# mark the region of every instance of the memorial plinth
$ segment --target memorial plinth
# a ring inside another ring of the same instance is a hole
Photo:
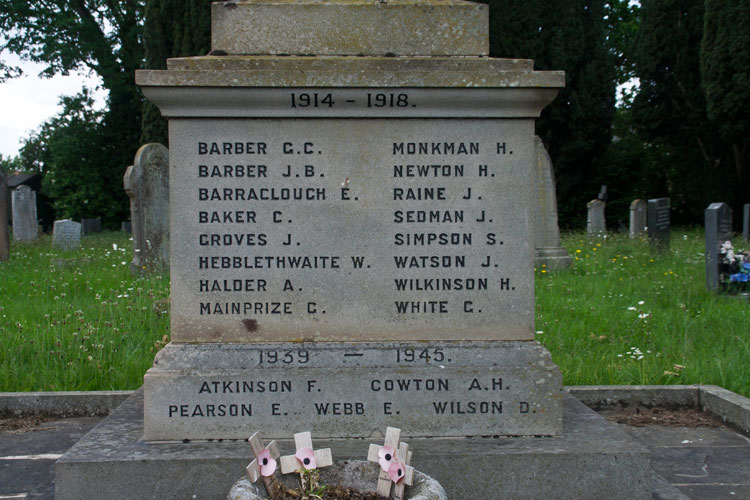
[[[286,437],[302,419],[317,437],[369,437],[385,425],[400,427],[410,436],[559,435],[562,429],[561,376],[544,348],[534,341],[533,235],[531,199],[535,159],[534,121],[564,83],[563,72],[535,72],[530,61],[488,59],[487,6],[460,2],[241,2],[213,5],[213,55],[169,60],[167,71],[138,71],[136,83],[169,121],[170,157],[172,344],[162,351],[145,377],[145,427],[148,440],[241,438],[252,428],[268,437]],[[416,36],[407,28],[382,37],[400,21],[426,28]]]

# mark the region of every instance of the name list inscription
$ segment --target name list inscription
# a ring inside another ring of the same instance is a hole
[[[181,169],[172,184],[173,222],[177,235],[172,264],[179,293],[173,296],[173,315],[232,331],[238,340],[324,339],[320,332],[335,333],[338,340],[375,340],[390,335],[397,339],[422,338],[429,329],[436,339],[465,338],[461,330],[472,329],[482,338],[494,338],[503,325],[513,325],[511,338],[520,338],[530,330],[530,272],[522,253],[530,233],[527,218],[527,177],[516,160],[526,142],[509,126],[493,120],[286,120],[223,120],[201,125],[188,121],[174,165]]]

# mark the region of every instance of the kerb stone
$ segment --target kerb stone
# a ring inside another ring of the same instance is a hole
[[[292,0],[285,2],[241,2],[231,5],[221,2],[212,4],[212,49],[230,54],[265,55],[341,55],[448,56],[489,55],[488,23],[488,6],[469,2],[457,1],[434,1],[392,0],[381,2],[358,0],[335,0],[323,2],[311,0]]]
[[[250,428],[267,438],[284,438],[298,432],[301,419],[317,438],[377,437],[387,425],[398,427],[410,437],[490,435],[558,435],[562,432],[561,377],[547,350],[535,342],[429,343],[410,344],[383,342],[377,345],[352,343],[239,345],[169,345],[160,352],[144,380],[145,403],[151,417],[145,423],[145,440],[222,439],[242,439]]]

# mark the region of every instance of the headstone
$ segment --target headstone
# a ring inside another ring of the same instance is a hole
[[[732,232],[732,216],[730,207],[725,203],[711,203],[705,211],[705,239],[706,279],[707,289],[710,291],[718,291],[720,288],[720,275],[721,259],[719,253],[721,245],[725,242],[731,240]]]
[[[33,241],[37,239],[38,235],[37,209],[36,202],[36,193],[28,186],[22,185],[12,191],[13,236],[15,241]]]
[[[130,233],[132,232],[132,225],[131,221],[123,221],[121,224],[121,229],[123,232]]]
[[[128,167],[124,176],[124,187],[130,199],[132,231],[134,247],[134,255],[130,270],[135,273],[169,268],[169,212],[170,208],[169,179],[169,151],[161,144],[152,143],[142,146],[136,154],[133,166]],[[235,212],[233,220],[244,211],[237,206],[227,212]],[[240,221],[235,221],[235,228],[239,228]],[[221,170],[225,165],[215,166]],[[217,216],[223,217],[223,213]]]
[[[601,185],[600,191],[598,195],[597,194],[597,199],[602,201],[606,203],[608,200],[609,196],[606,185]]]
[[[69,219],[65,219],[63,220],[55,221],[53,228],[53,246],[65,250],[71,250],[80,247],[80,243],[82,234],[82,228],[81,224]]]
[[[590,201],[587,205],[587,233],[590,235],[601,235],[602,233],[606,233],[605,202],[598,199]]]
[[[550,271],[564,270],[570,267],[572,260],[568,253],[561,245],[558,222],[557,205],[553,165],[541,138],[535,135],[536,168],[534,181],[534,197],[536,201],[534,219],[535,266]]]
[[[749,241],[750,237],[750,204],[745,204],[743,207],[743,238],[745,242]]]
[[[636,199],[631,202],[630,209],[630,217],[629,234],[630,238],[637,238],[646,234],[647,224],[647,202],[641,199]]]
[[[654,249],[661,251],[668,251],[670,246],[670,202],[669,198],[648,199],[647,222],[647,228],[650,245]]]
[[[89,234],[98,233],[102,232],[101,218],[97,218],[93,219],[82,219],[81,223],[82,227],[82,236],[85,236]]]
[[[7,176],[4,169],[0,168],[0,262],[9,259],[9,233],[7,209],[8,203]]]

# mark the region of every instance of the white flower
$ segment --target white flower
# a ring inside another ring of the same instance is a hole
[[[642,305],[646,302],[642,300],[637,303],[640,305]]]
[[[635,311],[637,308],[633,306],[631,306],[627,308],[629,311]]]

